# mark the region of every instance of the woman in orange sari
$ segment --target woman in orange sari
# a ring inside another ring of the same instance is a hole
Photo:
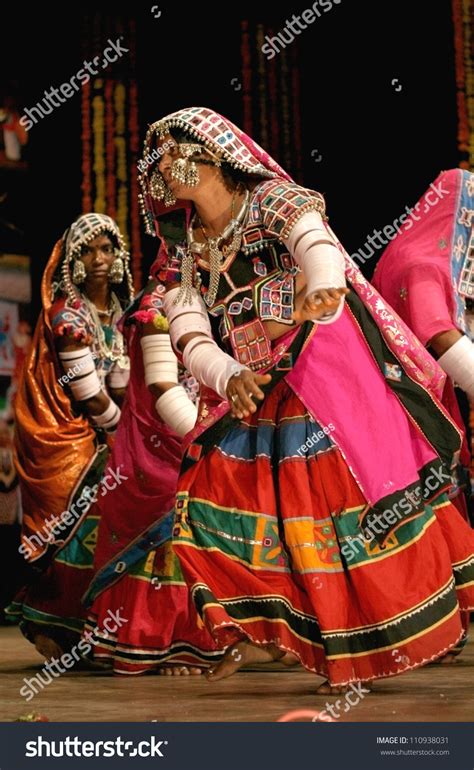
[[[107,215],[91,213],[79,217],[55,246],[43,276],[42,287],[43,310],[38,322],[31,351],[26,361],[15,405],[16,433],[16,461],[20,477],[23,511],[23,524],[21,552],[32,568],[32,579],[9,609],[9,615],[21,621],[22,630],[39,652],[49,657],[68,644],[82,630],[83,614],[80,598],[90,579],[97,521],[93,513],[100,480],[102,496],[115,487],[107,485],[110,477],[102,477],[108,454],[108,444],[120,418],[120,402],[128,382],[129,364],[117,323],[133,294],[128,255],[122,236],[115,222]],[[122,481],[119,468],[115,486]]]

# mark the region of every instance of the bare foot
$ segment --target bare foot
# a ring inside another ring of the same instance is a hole
[[[240,641],[227,650],[223,658],[219,663],[216,668],[210,668],[206,674],[206,678],[210,681],[218,681],[221,679],[229,677],[245,665],[259,663],[265,663],[280,659],[285,656],[285,652],[280,650],[275,645],[258,646],[246,641]]]
[[[436,661],[435,662],[435,663],[443,665],[451,665],[456,664],[457,660],[457,655],[453,653],[448,653]]]
[[[291,667],[298,665],[299,665],[300,661],[299,660],[294,654],[290,653],[286,653],[280,660],[279,662],[286,666]]]
[[[327,680],[318,687],[316,693],[325,695],[328,694],[332,695],[341,694],[345,694],[349,689],[349,685],[339,685],[341,686],[331,685]],[[362,682],[365,688],[370,690],[371,688],[367,682]]]
[[[48,660],[54,657],[60,658],[65,653],[58,644],[51,638],[43,634],[36,634],[34,638],[34,644],[37,651],[47,660]]]
[[[171,665],[169,666],[165,665],[159,669],[159,676],[181,676],[200,675],[203,673],[201,668],[194,667],[183,665]]]

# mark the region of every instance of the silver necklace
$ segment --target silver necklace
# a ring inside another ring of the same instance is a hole
[[[208,290],[204,296],[204,300],[209,307],[214,304],[218,291],[222,266],[223,262],[236,254],[241,246],[243,229],[242,224],[247,211],[251,192],[246,188],[244,199],[236,217],[234,216],[233,207],[235,199],[234,195],[230,222],[218,236],[208,237],[202,224],[201,228],[207,243],[201,243],[194,240],[193,233],[196,215],[192,219],[187,231],[187,237],[188,251],[187,270],[183,270],[183,279],[187,284],[192,278],[192,268],[193,260],[192,253],[202,254],[207,250],[209,254],[210,277]],[[228,246],[219,247],[232,235],[232,240]],[[186,295],[188,286],[185,289]],[[191,265],[191,273],[189,268]]]
[[[102,310],[98,308],[97,307],[94,302],[95,309],[96,307],[97,312],[100,316],[104,316],[109,317],[113,315],[114,309],[113,307],[107,310]]]
[[[113,339],[111,347],[107,344],[104,331],[99,316],[101,312],[87,296],[83,294],[84,300],[91,314],[96,326],[96,336],[95,341],[99,358],[103,359],[107,359],[113,362],[124,360],[124,346],[122,334],[115,326],[113,329]],[[112,307],[110,311],[106,311],[107,315],[111,316],[116,313],[122,315],[122,309],[119,301],[115,294],[116,293],[112,293],[111,303]]]

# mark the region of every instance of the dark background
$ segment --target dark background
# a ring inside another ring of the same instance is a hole
[[[362,245],[374,228],[383,228],[414,203],[441,170],[459,165],[461,157],[457,149],[456,87],[454,65],[454,43],[450,0],[386,0],[374,3],[344,0],[307,27],[292,45],[297,47],[301,78],[301,120],[303,136],[303,175],[297,181],[325,193],[331,224],[350,254]],[[105,16],[121,16],[125,20],[134,19],[137,26],[137,78],[142,140],[148,123],[180,107],[205,104],[240,124],[242,120],[242,93],[234,90],[230,80],[241,75],[241,23],[244,18],[279,32],[293,15],[311,7],[309,0],[280,5],[253,2],[225,3],[179,3],[156,0],[162,15],[156,20],[150,10],[155,3],[131,3],[125,10],[114,4],[77,3],[61,6],[41,3],[32,8],[12,2],[2,12],[1,76],[2,92],[14,90],[22,108],[32,106],[42,98],[44,90],[68,80],[82,65],[81,37],[88,32],[83,23],[89,12],[100,10]],[[81,210],[81,180],[80,97],[78,93],[31,129],[26,154],[29,166],[28,184],[15,203],[14,220],[27,234],[19,249],[32,256],[33,291],[32,316],[39,310],[39,280],[54,243]],[[156,243],[146,237],[146,261],[152,260]],[[364,272],[371,277],[377,257],[366,263]],[[397,92],[393,80],[397,78],[403,90]]]

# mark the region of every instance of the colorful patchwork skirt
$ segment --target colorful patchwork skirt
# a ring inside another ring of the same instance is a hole
[[[319,425],[284,379],[264,399],[257,413],[234,425],[203,456],[195,455],[179,479],[173,544],[197,609],[220,648],[244,638],[258,645],[272,644],[295,655],[306,669],[326,677],[334,685],[395,675],[434,660],[456,646],[463,637],[460,609],[474,608],[474,533],[444,493],[430,500],[420,514],[400,524],[382,543],[361,537],[361,523],[368,504],[341,451],[331,437],[332,424]]]
[[[195,609],[170,540],[151,551],[126,572],[119,581],[100,594],[94,602],[86,624],[84,638],[89,640],[93,650],[91,656],[95,661],[111,665],[115,673],[129,675],[143,674],[162,665],[207,667],[221,658],[224,650],[219,650]],[[124,622],[112,633],[107,631],[107,618],[111,610],[119,610]]]

